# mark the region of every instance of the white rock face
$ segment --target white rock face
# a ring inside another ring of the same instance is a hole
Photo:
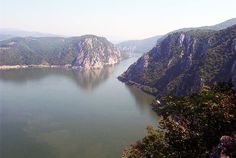
[[[185,34],[183,33],[181,33],[179,41],[180,41],[180,43],[181,47],[183,44],[183,42],[185,38]]]
[[[171,58],[168,63],[167,67],[169,68],[172,63],[174,59],[175,58]]]
[[[149,56],[147,52],[143,57],[144,61],[144,68],[147,68],[149,64]]]
[[[192,65],[192,62],[193,54],[190,54],[188,58],[189,60],[189,64]]]
[[[119,49],[117,48],[111,43],[104,38],[96,37],[97,36],[94,36],[90,37],[86,37],[83,41],[78,43],[79,52],[77,57],[74,63],[73,64],[73,68],[80,69],[78,68],[91,69],[96,69],[103,68],[104,66],[117,64],[121,59],[121,53]]]
[[[179,57],[182,58],[184,55],[184,51],[182,50]]]

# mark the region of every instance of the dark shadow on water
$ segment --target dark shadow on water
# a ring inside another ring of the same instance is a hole
[[[154,118],[157,117],[156,113],[154,112],[150,106],[151,106],[151,104],[155,98],[155,97],[148,94],[135,87],[130,86],[126,85],[126,87],[132,95],[135,101],[137,106],[141,112],[144,111],[149,111],[150,115],[152,115]]]

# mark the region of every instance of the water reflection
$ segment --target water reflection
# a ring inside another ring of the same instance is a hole
[[[0,73],[0,80],[3,80],[5,82],[13,82],[17,84],[23,84],[27,82],[27,81],[36,80],[36,81],[40,80],[45,77],[51,74],[51,73],[55,73],[56,71],[49,72],[48,69],[34,69],[28,68],[30,69],[24,69],[6,70],[1,70]]]
[[[148,124],[156,124],[157,117],[153,113],[149,105],[152,100],[152,97],[135,88],[127,86],[117,80],[117,76],[121,74],[133,61],[134,59],[124,61],[120,64],[114,67],[108,67],[102,70],[86,71],[81,71],[57,69],[29,69],[0,71],[0,158],[24,158],[28,157],[55,158],[66,158],[70,157],[89,158],[94,158],[121,157],[122,150],[130,143],[142,138],[146,132],[145,129]]]
[[[74,77],[73,77],[78,85],[82,88],[84,89],[91,90],[95,88],[105,81],[106,80],[107,80],[110,75],[114,72],[114,67],[116,66],[110,66],[102,69],[88,70],[83,70],[79,71],[73,70],[73,73]]]
[[[156,117],[157,116],[155,112],[150,107],[151,104],[155,98],[154,96],[149,95],[145,93],[139,89],[138,88],[126,85],[126,88],[129,90],[133,97],[135,101],[137,106],[141,112],[146,112],[148,110],[149,113],[154,117]]]
[[[106,80],[108,79],[108,78],[114,71],[115,66],[110,66],[102,69],[88,70],[75,70],[55,69],[46,68],[42,69],[32,68],[27,69],[7,70],[0,71],[0,80],[4,80],[6,82],[13,82],[16,84],[24,84],[28,82],[26,81],[38,81],[46,77],[58,75],[56,76],[63,76],[67,77],[71,79],[81,88],[87,90],[91,90],[97,87]]]

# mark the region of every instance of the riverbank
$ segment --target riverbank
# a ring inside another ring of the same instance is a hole
[[[71,69],[77,70],[84,69],[91,69],[95,70],[97,69],[101,69],[105,67],[112,66],[116,65],[117,63],[115,64],[105,65],[102,67],[96,67],[84,68],[80,66],[72,66],[71,64],[61,65],[41,65],[43,64],[37,65],[2,65],[0,66],[0,70],[5,70],[16,69],[20,69],[35,68],[56,68]]]
[[[157,92],[158,92],[156,88],[153,88],[149,86],[140,84],[136,82],[129,80],[128,80],[125,78],[121,76],[120,77],[119,75],[118,80],[126,84],[127,85],[135,87],[142,90],[142,91],[151,95],[156,96]]]
[[[45,65],[42,64],[38,65],[2,65],[0,66],[0,70],[4,70],[15,69],[19,69],[34,68],[73,68],[70,64],[66,65]]]

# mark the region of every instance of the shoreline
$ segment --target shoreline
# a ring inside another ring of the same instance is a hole
[[[2,65],[0,66],[0,70],[7,70],[16,69],[20,69],[35,68],[72,68],[72,66],[70,65],[45,65],[39,64],[41,65]]]
[[[19,69],[36,68],[57,68],[70,69],[77,70],[82,69],[86,69],[90,70],[89,69],[93,70],[100,69],[107,67],[116,65],[123,61],[127,59],[130,59],[128,58],[124,58],[120,60],[116,63],[108,64],[107,63],[105,64],[101,67],[94,67],[86,68],[79,66],[73,66],[70,64],[60,65],[56,65],[42,64],[34,65],[36,64],[28,65],[0,65],[0,71],[3,70]]]
[[[120,63],[117,63],[113,64],[107,64],[102,66],[104,67],[92,67],[88,68],[79,66],[72,66],[71,64],[61,65],[45,65],[41,64],[37,65],[0,65],[0,71],[3,70],[12,70],[21,69],[36,68],[60,68],[65,69],[80,70],[84,69],[89,70],[94,70],[101,69],[107,67],[113,66],[118,64]]]
[[[144,92],[153,96],[157,96],[156,95],[158,91],[156,88],[152,88],[152,87],[140,84],[131,80],[128,80],[122,76],[118,76],[117,79],[125,84],[129,86],[135,87],[143,91]]]

